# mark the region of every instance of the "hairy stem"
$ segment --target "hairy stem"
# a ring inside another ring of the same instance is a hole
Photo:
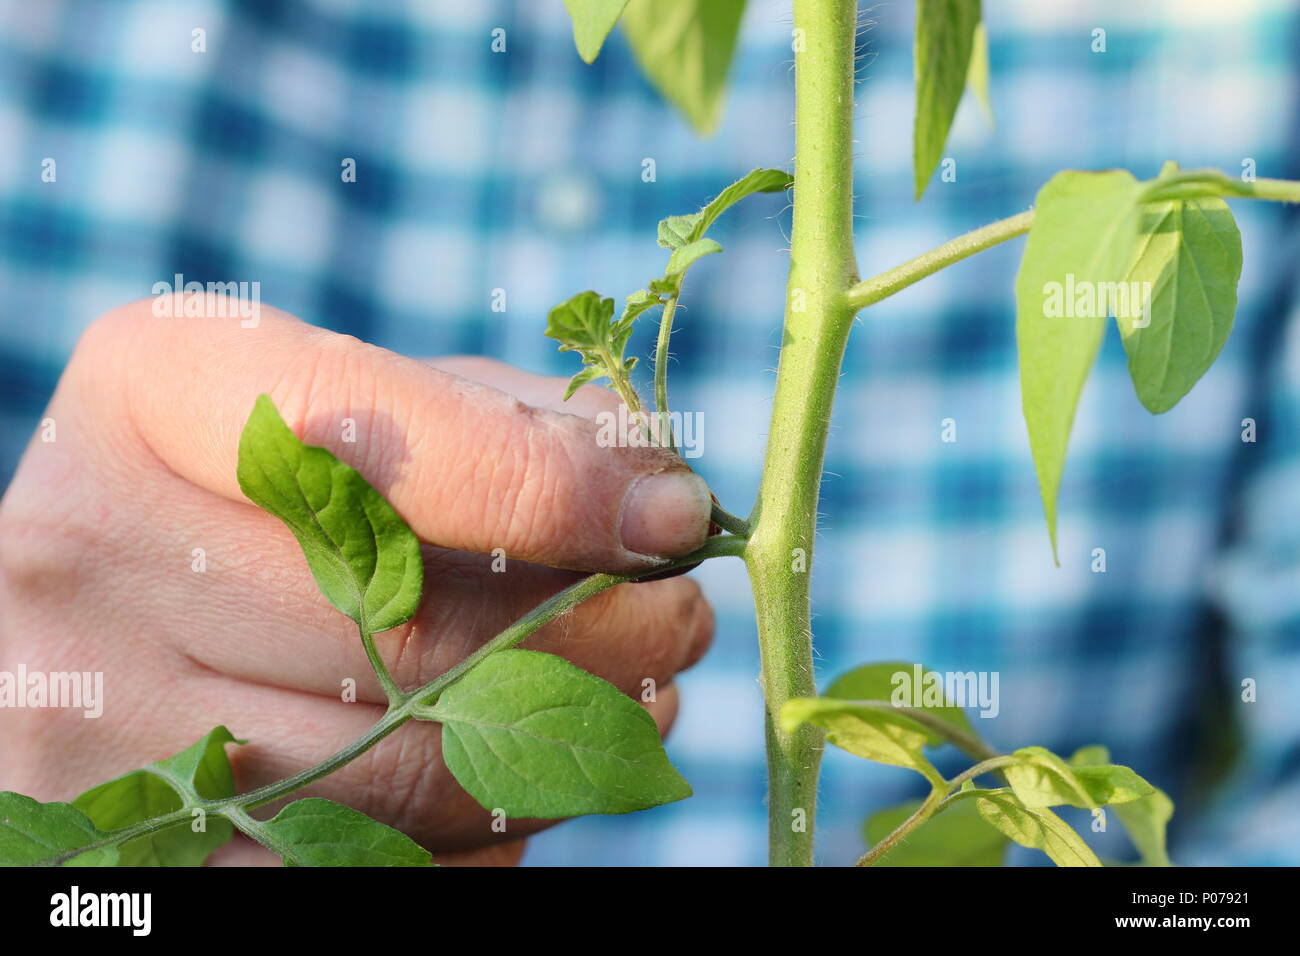
[[[856,3],[851,0],[794,0],[794,26],[803,36],[795,55],[796,141],[792,246],[785,321],[765,463],[745,557],[753,589],[759,635],[768,768],[769,860],[772,865],[812,865],[821,734],[808,724],[787,735],[780,727],[778,716],[787,699],[815,695],[810,628],[809,584],[821,473],[835,387],[853,315],[844,294],[857,275],[852,240],[852,126]]]
[[[854,864],[859,867],[871,866],[913,831],[947,806],[951,796],[967,781],[999,770],[1016,762],[1016,758],[1005,755],[995,755],[981,761],[944,784],[934,786],[930,793],[914,813],[874,846]]]
[[[1029,232],[1035,212],[1029,210],[957,237],[905,263],[858,283],[848,290],[848,299],[852,309],[859,310],[875,303],[952,264],[990,247]]]
[[[1143,202],[1154,202],[1175,199],[1191,199],[1224,196],[1286,202],[1300,202],[1300,182],[1265,178],[1248,181],[1228,176],[1217,170],[1191,170],[1153,181],[1141,197]]]
[[[659,441],[663,442],[663,429],[668,428],[667,439],[671,448],[678,451],[669,416],[667,380],[669,349],[673,318],[677,307],[681,289],[673,293],[664,306],[661,316],[656,347],[654,355],[654,385],[656,408],[660,432]]]
[[[404,694],[394,680],[387,666],[379,654],[375,644],[373,635],[365,622],[365,613],[363,608],[360,615],[363,621],[358,626],[361,640],[366,654],[373,671],[381,686],[390,704],[402,701]]]
[[[711,521],[727,532],[744,537],[749,537],[749,526],[746,520],[729,512],[717,504],[713,504],[711,512]]]
[[[853,865],[860,867],[872,866],[915,829],[934,815],[949,792],[947,786],[934,786],[917,810],[894,830],[878,842]]]

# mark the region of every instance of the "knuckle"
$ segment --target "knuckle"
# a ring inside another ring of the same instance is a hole
[[[150,317],[148,300],[140,300],[111,309],[92,320],[82,332],[75,345],[66,368],[65,377],[74,382],[88,380],[93,384],[113,375],[119,369],[120,357],[129,351],[143,319]]]

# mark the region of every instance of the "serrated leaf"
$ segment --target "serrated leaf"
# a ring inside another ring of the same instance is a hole
[[[989,78],[990,74],[987,29],[982,21],[977,26],[974,33],[966,84],[978,101],[987,121],[992,125],[994,118],[989,89]]]
[[[826,697],[789,699],[783,706],[780,715],[780,723],[785,733],[792,733],[805,722],[825,729],[827,742],[863,758],[920,772],[934,783],[943,779],[922,753],[922,749],[929,739],[928,733],[914,721],[888,708],[874,708],[855,701],[847,701]]]
[[[875,862],[877,867],[995,867],[1003,865],[1008,839],[998,830],[990,826],[980,815],[972,798],[955,802],[922,824]],[[875,813],[865,822],[864,831],[868,844],[874,846],[892,832],[920,806],[921,801],[913,801]]]
[[[661,94],[681,111],[698,133],[707,134],[716,127],[720,114],[723,94],[745,5],[744,0],[630,0],[621,22],[635,56],[644,73]]]
[[[945,142],[967,82],[975,32],[981,21],[981,0],[917,0],[916,31],[914,45],[914,78],[916,89],[916,108],[914,121],[913,154],[916,199],[920,199],[941,157]]]
[[[689,797],[691,788],[669,762],[653,719],[645,710],[611,684],[555,656],[532,651],[506,650],[489,656],[443,692],[434,705],[419,712],[417,716],[442,723],[443,760],[461,785],[486,809],[503,808],[509,816],[550,819],[582,815],[627,813]]]
[[[387,826],[352,808],[320,798],[305,798],[289,804],[271,820],[257,825],[255,830],[265,837],[287,866],[333,867],[423,867],[432,865],[430,854],[400,831]]]
[[[583,384],[605,377],[613,379],[615,374],[632,367],[623,355],[636,317],[643,309],[630,313],[627,308],[619,321],[613,321],[614,303],[613,298],[601,298],[596,292],[588,290],[578,294],[553,308],[549,313],[545,334],[560,343],[559,351],[579,351],[585,367],[570,382],[564,396],[566,400]]]
[[[1116,318],[1128,358],[1129,372],[1140,402],[1155,415],[1169,410],[1195,385],[1221,352],[1233,326],[1242,261],[1241,237],[1230,208],[1221,198],[1204,198],[1150,203],[1143,208],[1137,244],[1127,279],[1130,307],[1116,310]],[[1179,172],[1176,163],[1167,163],[1160,178]]]
[[[674,251],[670,257],[668,264],[665,270],[665,276],[671,277],[682,274],[698,259],[706,255],[721,252],[723,247],[713,239],[706,238],[694,241]]]
[[[882,662],[860,666],[838,677],[825,692],[823,696],[845,700],[878,700],[924,710],[953,727],[959,733],[974,738],[976,734],[963,710],[955,706],[940,692],[943,703],[938,706],[927,706],[923,697],[917,701],[914,688],[917,665],[903,662]],[[916,724],[926,734],[928,744],[935,747],[946,743],[946,739],[937,732]],[[921,669],[922,692],[929,675],[936,673]],[[905,699],[901,692],[905,685],[908,691]]]
[[[1095,173],[1067,171],[1056,174],[1038,193],[1035,215],[1016,281],[1017,317],[1016,329],[1023,409],[1054,557],[1057,553],[1057,502],[1070,432],[1078,402],[1102,339],[1108,309],[1102,300],[1128,270],[1137,231],[1139,183],[1124,170]]]
[[[572,21],[575,45],[582,59],[589,64],[596,59],[607,37],[621,16],[628,0],[563,0]]]
[[[423,567],[418,538],[386,500],[355,471],[324,448],[305,445],[291,432],[267,395],[260,395],[240,437],[237,474],[240,487],[250,500],[285,523],[299,542],[319,589],[332,604],[370,634],[388,630],[408,620],[419,606],[423,582]]]
[[[611,322],[614,312],[614,300],[610,298],[601,298],[598,293],[588,290],[574,296],[553,308],[549,313],[545,335],[560,342],[560,351],[574,350],[594,353],[609,345],[611,332]]]
[[[41,803],[27,796],[11,792],[0,792],[0,866],[25,866],[43,863],[105,837],[81,811],[66,803]],[[84,853],[66,862],[65,866],[114,866],[118,855],[116,847],[109,846]]]
[[[1087,867],[1101,867],[1095,854],[1075,831],[1051,810],[1044,807],[1028,808],[1008,789],[979,791],[980,795],[972,798],[980,815],[984,820],[1021,846],[1044,851],[1058,866]]]
[[[207,799],[221,799],[235,795],[233,773],[224,748],[226,743],[241,743],[220,725],[186,750],[146,768],[129,773],[84,792],[72,803],[102,831],[111,831],[182,808],[184,791]],[[120,844],[117,865],[124,867],[147,866],[190,867],[201,866],[210,854],[230,840],[234,832],[230,823],[215,813],[203,817],[203,829],[197,833],[190,824],[174,826]]]

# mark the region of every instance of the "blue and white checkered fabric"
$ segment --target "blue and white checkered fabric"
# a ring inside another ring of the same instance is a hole
[[[753,166],[788,167],[793,150],[789,4],[750,0],[721,132],[702,142],[649,89],[617,34],[592,68],[578,61],[561,0],[381,3],[316,0],[0,1],[0,457],[6,482],[80,330],[98,314],[171,278],[260,281],[262,301],[407,354],[484,353],[537,371],[576,371],[541,334],[548,307],[585,287],[618,297],[642,286],[661,266],[654,225],[661,216],[690,211]],[[1179,800],[1172,853],[1177,863],[1300,864],[1300,319],[1289,286],[1300,245],[1282,207],[1235,203],[1246,256],[1236,330],[1214,369],[1174,411],[1154,419],[1136,402],[1113,329],[1080,407],[1061,499],[1061,569],[1053,567],[1020,413],[1011,290],[1021,242],[1004,245],[937,275],[864,313],[851,340],[829,453],[815,581],[817,650],[822,681],[865,660],[916,659],[937,670],[999,672],[1000,716],[976,724],[1000,748],[1039,743],[1060,751],[1099,741]],[[933,183],[921,204],[911,201],[912,4],[879,5],[863,16],[857,134],[858,248],[863,275],[878,272],[966,230],[1024,209],[1056,169],[1123,167],[1150,178],[1164,161],[1296,178],[1297,16],[1289,3],[1260,0],[989,0],[994,128],[966,101],[947,148],[957,180]],[[747,585],[738,562],[716,562],[698,571],[719,610],[718,646],[682,681],[685,703],[669,752],[696,789],[692,800],[635,816],[574,821],[534,840],[531,863],[752,864],[765,859],[764,782],[757,659]],[[714,232],[727,250],[692,271],[674,345],[674,406],[704,415],[704,455],[694,463],[732,510],[744,511],[756,488],[781,320],[788,216],[783,196],[747,199]],[[822,791],[820,859],[842,864],[863,851],[860,823],[867,812],[916,795],[919,777],[829,752]],[[1230,783],[1208,786],[1231,748],[1227,725],[1241,737]],[[340,182],[343,158],[357,160],[357,182]],[[1258,702],[1239,700],[1244,678],[1258,682]],[[1099,852],[1123,856],[1123,844],[1106,833]],[[493,289],[507,290],[507,312],[490,311]],[[57,182],[41,181],[44,158],[57,160]],[[1255,419],[1258,441],[1242,442],[1243,418]],[[191,51],[193,29],[206,29],[206,52]],[[954,419],[957,441],[941,442],[942,420]],[[1092,571],[1094,548],[1105,548],[1106,573]],[[506,52],[490,49],[496,27],[505,29]],[[655,160],[655,182],[642,181],[643,160]]]

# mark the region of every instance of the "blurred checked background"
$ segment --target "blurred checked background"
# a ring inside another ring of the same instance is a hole
[[[692,211],[749,168],[791,164],[793,107],[788,3],[749,0],[721,130],[699,141],[642,79],[618,31],[592,68],[579,62],[561,0],[357,0],[0,0],[0,480],[7,482],[81,330],[100,313],[182,273],[188,281],[260,281],[262,302],[407,354],[481,353],[553,375],[574,373],[578,361],[541,336],[548,308],[585,287],[619,298],[655,276],[665,254],[653,242],[660,217]],[[1061,498],[1062,568],[1053,567],[1020,412],[1011,292],[1022,239],[946,270],[863,314],[851,340],[830,448],[814,583],[820,680],[867,660],[918,660],[939,671],[998,671],[1001,715],[975,724],[999,748],[1040,743],[1062,752],[1098,741],[1176,798],[1171,850],[1175,863],[1300,864],[1300,344],[1296,307],[1297,226],[1280,206],[1235,202],[1246,257],[1236,329],[1217,365],[1176,409],[1156,420],[1134,398],[1117,333],[1111,328],[1080,409]],[[1024,209],[1057,169],[1124,167],[1147,179],[1166,161],[1296,179],[1297,8],[1282,0],[986,0],[995,128],[967,97],[944,155],[957,160],[956,182],[933,182],[922,203],[911,200],[912,2],[865,6],[859,40],[857,242],[863,275],[880,271],[962,232]],[[765,860],[765,785],[755,637],[742,567],[727,561],[697,571],[720,614],[713,653],[681,680],[685,703],[668,751],[697,791],[694,799],[633,816],[576,820],[534,839],[526,863],[755,864]],[[691,271],[674,341],[673,406],[704,415],[703,457],[693,461],[728,507],[744,512],[756,489],[781,320],[789,211],[781,195],[747,199],[713,230],[727,250]],[[920,777],[828,752],[818,856],[844,864],[864,850],[860,823],[870,811],[919,795]],[[1130,856],[1122,836],[1088,834],[1102,856]],[[196,715],[197,727],[238,723],[238,714]],[[1245,677],[1258,681],[1258,703],[1238,699]],[[357,160],[357,182],[340,181],[343,158]],[[1258,442],[1240,441],[1245,417],[1257,420]],[[491,30],[505,28],[507,52],[491,52]],[[507,290],[508,311],[490,311],[493,289]],[[1093,548],[1106,549],[1107,573],[1091,571]],[[956,420],[957,442],[940,442],[943,419]],[[193,28],[205,28],[207,52],[191,51]],[[57,182],[41,181],[44,158],[57,160]],[[653,320],[632,349],[648,357]],[[1015,850],[1012,862],[1043,864],[1043,855]],[[1092,52],[1094,28],[1106,30],[1106,52]],[[642,182],[643,159],[655,160],[656,181]]]

